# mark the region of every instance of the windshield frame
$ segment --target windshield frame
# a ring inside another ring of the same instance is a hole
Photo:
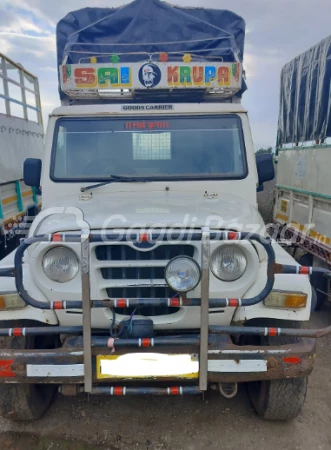
[[[243,159],[243,173],[237,176],[226,176],[222,175],[218,176],[213,175],[209,176],[202,174],[183,176],[184,175],[154,176],[142,176],[144,177],[135,176],[138,183],[140,178],[145,181],[154,182],[175,182],[198,181],[221,181],[242,180],[247,178],[248,172],[247,154],[242,123],[241,117],[237,114],[233,113],[228,113],[224,114],[196,114],[186,115],[180,114],[144,116],[144,120],[150,119],[154,121],[163,120],[167,118],[185,117],[185,119],[196,119],[210,117],[214,119],[221,118],[231,118],[236,120],[238,124],[239,136]],[[141,116],[133,115],[125,115],[117,116],[99,115],[97,116],[63,116],[57,119],[55,125],[53,135],[49,175],[51,180],[56,183],[90,183],[106,181],[111,178],[106,176],[100,177],[100,176],[73,178],[63,178],[55,176],[55,166],[57,139],[59,128],[63,120],[68,121],[74,120],[87,121],[104,119],[113,120],[137,120]]]

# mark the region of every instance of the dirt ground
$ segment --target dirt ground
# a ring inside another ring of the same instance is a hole
[[[33,423],[23,424],[13,424],[6,420],[0,418],[0,450],[131,450],[135,449],[148,450],[198,450],[202,449],[215,450],[262,450],[273,448],[292,450],[331,450],[331,336],[319,340],[315,369],[310,379],[307,399],[303,411],[296,420],[286,423],[267,422],[258,418],[252,409],[246,393],[245,385],[241,385],[237,396],[231,400],[226,400],[214,392],[209,393],[205,401],[198,397],[167,398],[159,397],[89,397],[84,394],[70,399],[57,394],[50,409],[42,419]],[[323,311],[313,314],[310,327],[322,327],[331,323],[331,305],[326,305]],[[260,207],[267,219],[271,214],[272,185],[268,184],[264,193],[259,195]]]
[[[37,422],[26,424],[13,424],[6,420],[0,418],[0,450],[7,450],[107,450],[198,450],[203,449],[216,450],[264,450],[268,448],[276,448],[290,450],[326,450],[331,448],[331,337],[319,339],[316,366],[309,382],[308,396],[303,411],[297,419],[288,423],[278,423],[263,421],[256,416],[250,405],[246,392],[245,385],[241,385],[237,397],[231,400],[224,399],[214,392],[210,393],[205,401],[198,397],[167,398],[159,397],[93,397],[89,399],[85,394],[70,399],[57,394],[51,407],[44,417]],[[328,304],[323,311],[314,314],[311,326],[320,327],[331,323],[331,308]]]

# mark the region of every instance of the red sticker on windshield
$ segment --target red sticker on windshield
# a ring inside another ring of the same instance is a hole
[[[126,129],[142,129],[151,130],[168,129],[169,127],[169,122],[165,121],[152,121],[154,122],[146,121],[139,121],[135,122],[126,122]]]

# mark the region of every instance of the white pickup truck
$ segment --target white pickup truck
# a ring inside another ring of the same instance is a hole
[[[25,162],[25,184],[37,187],[42,186],[43,208],[17,251],[2,262],[0,273],[0,334],[3,338],[0,351],[0,412],[13,420],[31,420],[39,417],[49,405],[55,385],[63,395],[75,395],[80,392],[109,395],[179,395],[204,393],[214,383],[225,397],[235,396],[239,382],[247,383],[250,399],[258,414],[265,419],[288,420],[298,415],[305,400],[308,376],[313,369],[317,331],[302,328],[310,315],[311,293],[309,278],[312,268],[300,266],[274,241],[269,238],[257,208],[256,189],[274,176],[271,155],[264,155],[256,160],[247,113],[239,101],[242,78],[240,61],[201,61],[200,57],[180,52],[181,62],[161,47],[139,57],[141,61],[120,62],[117,53],[105,62],[97,56],[77,60],[68,58],[60,66],[63,105],[50,114],[43,160],[29,159]],[[139,1],[118,10],[94,9],[94,14],[105,17],[107,33],[112,29],[107,21],[125,14],[133,17]],[[176,24],[178,9],[155,0],[149,3],[156,17],[169,15]],[[186,13],[188,23],[177,24],[181,29],[196,20]],[[242,26],[243,20],[234,14],[232,19]]]

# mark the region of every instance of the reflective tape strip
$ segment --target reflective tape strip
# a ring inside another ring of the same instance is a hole
[[[242,304],[242,299],[225,299],[226,301],[226,306],[235,307],[241,306]]]
[[[170,301],[170,305],[168,306],[174,307],[178,307],[182,306],[182,299],[176,298],[171,298]]]
[[[129,307],[130,302],[129,299],[116,299],[114,303],[115,305],[115,307],[122,308]]]
[[[146,338],[142,338],[140,339],[139,340],[139,347],[153,347],[154,345],[154,339]]]
[[[140,233],[139,240],[140,243],[145,242],[149,242],[150,238],[149,239],[149,234],[147,233],[142,233],[141,235]]]
[[[13,331],[13,336],[18,337],[22,336],[22,328],[14,328]]]
[[[238,299],[229,299],[229,306],[231,307],[235,307],[239,306],[239,302]]]
[[[126,388],[125,387],[123,388],[119,386],[116,386],[111,388],[111,395],[116,396],[120,396],[125,395],[124,392],[126,392]]]
[[[229,232],[228,235],[228,239],[231,240],[238,240],[238,233],[236,232]]]
[[[11,369],[12,366],[15,361],[13,360],[0,360],[0,377],[15,377],[16,375]]]
[[[183,393],[183,391],[182,387],[178,387],[174,386],[174,387],[167,388],[167,394],[170,395],[182,395]]]
[[[12,195],[14,196],[8,197],[2,200],[2,204],[5,205],[7,205],[11,203],[17,202],[17,195]]]
[[[208,371],[213,372],[229,373],[260,372],[267,372],[267,361],[263,360],[249,360],[243,359],[245,360],[208,360]]]
[[[62,301],[56,301],[51,303],[53,304],[52,306],[54,307],[51,309],[58,310],[64,309],[64,305]]]
[[[275,336],[279,335],[279,330],[281,329],[277,328],[268,328],[268,336]]]
[[[289,218],[284,214],[277,213],[276,215],[276,219],[279,219],[283,221],[287,222]]]
[[[32,196],[33,193],[31,189],[30,190],[22,192],[22,197],[26,198],[27,197]]]
[[[57,365],[37,365],[27,364],[26,368],[28,377],[84,377],[84,364]]]

